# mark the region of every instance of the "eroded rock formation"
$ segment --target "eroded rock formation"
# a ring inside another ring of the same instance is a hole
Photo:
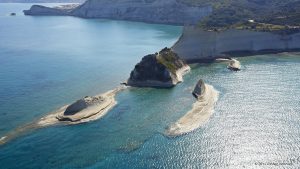
[[[127,85],[131,86],[144,87],[172,87],[179,83],[183,81],[182,76],[191,69],[187,64],[186,64],[184,60],[180,59],[178,55],[168,48],[165,48],[158,53],[145,56],[140,63],[137,64],[132,72],[131,71],[130,77],[127,82]]]

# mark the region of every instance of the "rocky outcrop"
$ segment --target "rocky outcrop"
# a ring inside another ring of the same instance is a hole
[[[76,124],[95,120],[100,118],[104,116],[110,109],[116,105],[115,96],[118,92],[124,89],[122,86],[107,92],[103,94],[95,96],[87,96],[69,105],[67,105],[61,108],[55,112],[41,119],[37,124],[41,126],[45,126],[52,125],[58,123]]]
[[[77,7],[67,11],[63,9],[51,8],[44,7],[40,6],[34,6],[29,10],[23,11],[27,15],[65,15],[76,16],[86,18],[101,18],[121,20],[126,20],[143,22],[152,23],[173,24],[178,25],[195,24],[199,22],[202,18],[209,15],[213,11],[211,6],[198,7],[200,6],[190,6],[176,0],[88,0],[81,5]]]
[[[241,69],[241,65],[240,61],[237,60],[229,57],[225,58],[217,58],[216,61],[219,62],[223,62],[228,63],[227,69],[228,68],[229,70],[236,71],[240,71]]]
[[[213,60],[217,57],[222,56],[225,54],[236,54],[240,53],[243,55],[251,55],[259,53],[275,53],[288,51],[299,50],[300,48],[300,33],[291,34],[287,35],[282,35],[269,32],[263,32],[244,30],[239,30],[231,29],[219,32],[215,31],[205,31],[200,28],[193,26],[185,26],[182,35],[172,48],[179,55],[189,63],[202,61],[206,61]]]
[[[130,77],[127,82],[127,85],[131,86],[144,87],[172,87],[179,83],[183,81],[183,75],[190,70],[190,67],[186,64],[184,60],[180,59],[178,55],[168,48],[165,48],[158,53],[145,56],[140,63],[137,64],[132,72],[131,71]]]
[[[52,112],[45,116],[35,121],[23,126],[19,127],[0,138],[0,145],[4,144],[13,139],[31,130],[50,126],[60,124],[72,125],[77,124],[84,123],[96,120],[101,118],[105,116],[109,110],[111,110],[116,104],[115,95],[119,92],[125,89],[124,85],[100,95],[94,96],[92,97],[88,96],[77,101],[70,105],[66,105],[53,112]]]
[[[193,104],[193,108],[189,111],[182,117],[176,122],[168,127],[166,131],[166,135],[170,137],[174,137],[189,133],[197,129],[206,123],[212,114],[214,109],[214,107],[218,99],[218,93],[214,88],[213,86],[204,83],[203,80],[199,80],[194,90],[193,94],[197,99],[197,101]]]
[[[206,89],[204,81],[201,79],[200,79],[196,85],[193,91],[193,94],[195,98],[199,100],[200,98],[201,100],[201,96],[203,96],[206,91],[204,90]]]
[[[226,67],[230,70],[235,71],[240,71],[241,69],[241,65],[239,61],[235,59],[230,59],[229,61],[229,65]]]
[[[81,120],[86,119],[97,114],[111,106],[115,104],[115,100],[110,97],[105,97],[101,95],[100,96],[90,97],[88,96],[84,98],[79,100],[67,107],[65,111],[58,114],[56,118],[60,121],[65,121],[76,122]]]

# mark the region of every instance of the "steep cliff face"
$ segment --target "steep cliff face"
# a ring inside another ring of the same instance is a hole
[[[78,7],[80,5],[76,4],[70,4],[68,5],[63,5],[52,8],[39,5],[33,5],[29,10],[25,10],[23,11],[25,15],[33,15],[50,16],[59,16],[70,15],[71,11]]]
[[[195,24],[204,17],[210,14],[212,10],[211,7],[196,7],[188,6],[175,0],[121,0],[89,0],[72,12],[73,15],[82,17],[91,18],[104,18],[125,20],[129,20],[147,22],[154,23],[158,23],[181,24],[179,25],[188,24]]]
[[[56,9],[39,6],[36,6],[24,12],[27,15],[68,15],[81,17],[86,18],[103,18],[121,20],[126,20],[153,23],[174,24],[178,25],[195,24],[199,22],[202,18],[209,15],[212,11],[212,7],[210,6],[201,7],[197,6],[191,6],[183,3],[176,0],[87,0],[86,2],[72,10],[66,12],[65,10]]]
[[[271,53],[288,51],[300,49],[300,33],[293,34],[289,35],[284,35],[276,34],[268,32],[262,32],[243,30],[235,30],[233,29],[219,32],[209,31],[204,31],[199,28],[192,26],[185,27],[182,35],[172,48],[179,55],[188,62],[192,62],[202,60],[211,59],[214,57],[229,53],[242,51],[252,53],[263,51],[269,52]]]
[[[127,85],[131,86],[144,87],[173,87],[178,83],[183,81],[182,77],[186,72],[190,70],[190,67],[181,59],[180,59],[178,55],[169,49],[167,47],[158,53],[145,56],[140,63],[137,64],[132,72],[131,71],[130,77],[127,82]]]

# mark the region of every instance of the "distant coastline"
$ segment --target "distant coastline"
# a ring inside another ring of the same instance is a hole
[[[87,1],[78,6],[74,6],[70,9],[67,5],[66,8],[56,7],[52,8],[39,5],[34,5],[28,10],[24,10],[24,15],[43,16],[43,15],[47,16],[51,15],[56,16],[72,16],[84,18],[99,18],[106,19],[123,20],[139,22],[154,23],[158,24],[181,25],[195,25],[202,19],[207,16],[211,14],[213,9],[210,5],[200,6],[196,6],[188,5],[180,1],[176,0],[168,0],[160,1],[162,0],[144,1],[123,1],[113,2],[108,0],[98,1],[91,0],[87,0]]]
[[[0,3],[82,3],[86,0],[1,0]]]
[[[245,55],[247,56],[261,54],[270,54],[283,52],[300,51],[300,30],[299,26],[287,26],[272,24],[262,23],[251,20],[241,23],[240,22],[226,27],[221,26],[216,28],[213,25],[211,28],[206,25],[197,24],[202,20],[207,24],[205,17],[210,16],[213,11],[212,7],[208,5],[199,6],[187,5],[178,0],[167,0],[163,2],[155,0],[150,2],[120,2],[116,4],[109,1],[97,1],[89,0],[80,5],[69,4],[51,8],[39,5],[34,5],[28,10],[24,10],[24,15],[43,16],[51,16],[55,15],[62,16],[73,16],[85,18],[100,18],[131,21],[162,24],[173,25],[180,25],[184,27],[182,34],[178,41],[172,46],[172,50],[189,63],[202,62],[211,62],[220,57],[229,56],[238,56]],[[170,10],[169,6],[175,9]],[[175,11],[183,11],[181,12],[173,12]]]

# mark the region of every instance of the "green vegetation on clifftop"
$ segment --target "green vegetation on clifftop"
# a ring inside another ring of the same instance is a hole
[[[281,33],[291,33],[299,30],[300,22],[300,0],[234,0],[178,0],[191,5],[211,5],[213,8],[213,13],[209,16],[199,23],[199,26],[207,30],[220,30],[239,27],[240,28],[249,28],[248,20],[254,20],[256,24],[253,24],[250,26],[251,30],[264,31],[275,31]]]

